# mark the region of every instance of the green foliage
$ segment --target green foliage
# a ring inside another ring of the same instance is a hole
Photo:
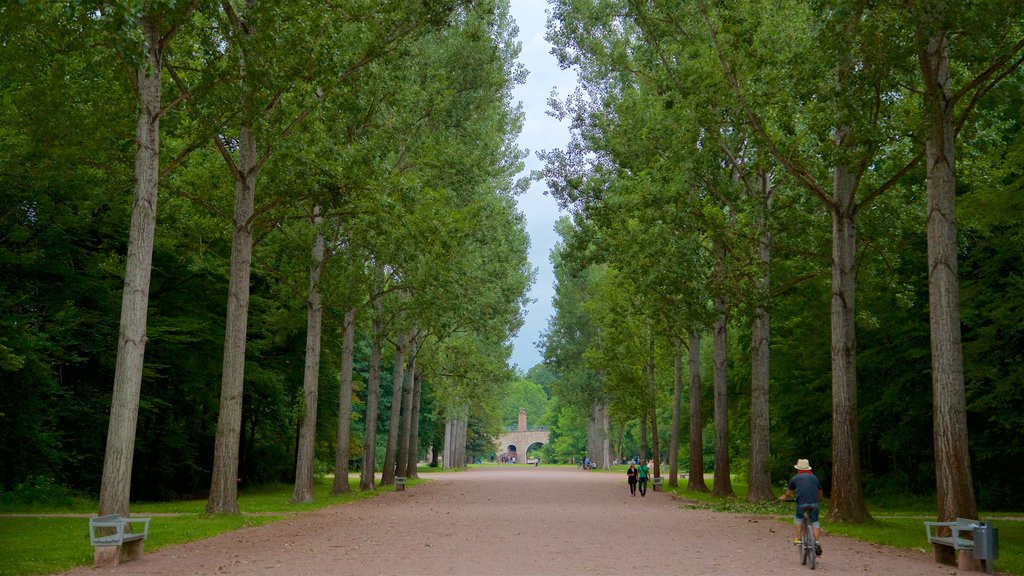
[[[587,414],[578,407],[561,404],[557,397],[552,406],[552,411],[555,415],[552,421],[549,442],[544,452],[544,460],[548,462],[559,463],[578,462],[581,456],[586,450],[586,428]]]
[[[51,478],[38,476],[29,478],[9,491],[0,492],[0,510],[7,512],[15,511],[24,512],[32,511],[36,512],[60,509],[66,509],[76,504],[85,501],[84,497],[62,485],[58,484]]]
[[[924,113],[914,87],[920,84],[913,32],[924,24],[921,11],[899,10],[885,4],[773,2],[719,3],[594,1],[554,2],[547,35],[561,64],[579,72],[581,93],[553,99],[552,114],[570,124],[572,139],[563,149],[544,152],[542,173],[552,195],[573,215],[558,224],[562,242],[553,253],[557,282],[554,316],[544,340],[546,362],[560,378],[551,388],[558,401],[583,407],[587,397],[610,397],[612,428],[628,451],[639,445],[637,418],[642,412],[645,334],[655,334],[655,375],[672,373],[671,340],[692,330],[708,331],[710,302],[722,297],[729,305],[729,451],[739,471],[748,466],[750,446],[752,317],[758,305],[771,312],[770,474],[786,478],[796,458],[810,458],[828,487],[833,473],[831,353],[830,219],[820,204],[830,204],[836,165],[855,167],[857,216],[855,349],[861,477],[866,494],[911,499],[934,492],[931,365],[924,168],[911,159],[922,152]],[[1021,223],[1020,219],[1022,75],[1011,69],[991,92],[970,81],[1003,55],[1017,63],[1022,32],[1020,5],[1000,4],[1003,16],[976,13],[968,1],[943,4],[950,35],[954,91],[964,87],[957,109],[957,189],[965,227],[960,228],[961,307],[969,434],[978,501],[988,507],[1018,506],[1011,495],[1020,488],[1021,399]],[[758,250],[758,238],[770,234],[770,262]],[[658,414],[670,413],[666,396],[659,396]],[[770,203],[756,184],[770,181]],[[663,395],[669,380],[657,377]],[[705,393],[704,415],[713,405]],[[703,354],[706,382],[710,357]]]
[[[538,384],[526,379],[519,379],[511,383],[510,390],[505,397],[502,404],[502,426],[515,428],[518,423],[518,414],[520,409],[525,409],[527,416],[527,423],[529,427],[544,426],[548,425],[548,410],[549,400],[543,388]]]
[[[246,12],[253,34],[232,36],[225,3],[151,2],[164,27],[180,23],[164,53],[160,193],[132,487],[132,497],[159,500],[201,495],[209,485],[222,368],[235,176],[224,165],[238,163],[239,119],[252,122],[261,164],[253,227],[256,243],[252,266],[239,474],[243,487],[292,480],[295,441],[301,409],[306,297],[313,206],[320,206],[330,254],[321,282],[325,310],[316,460],[322,470],[333,468],[338,398],[339,328],[346,310],[364,306],[372,290],[385,290],[389,316],[406,307],[422,333],[424,382],[421,445],[438,445],[435,412],[444,409],[452,391],[473,391],[473,382],[508,381],[508,338],[519,326],[531,275],[525,223],[514,202],[523,153],[512,146],[522,118],[511,98],[511,87],[523,79],[506,2],[485,2],[459,7],[450,3],[404,2],[383,6],[257,3]],[[87,2],[7,4],[0,8],[0,194],[5,210],[0,211],[0,431],[11,441],[0,447],[0,490],[48,484],[91,493],[99,488],[115,355],[134,156],[137,104],[130,80],[140,58],[137,2],[90,6]],[[358,448],[365,411],[367,314],[362,310],[357,345],[353,444]],[[495,393],[470,394],[482,442],[498,428]],[[369,272],[379,264],[391,271],[386,286],[371,286]],[[243,87],[237,66],[244,57],[247,68]],[[381,434],[393,423],[379,419]],[[249,105],[239,108],[240,88]]]

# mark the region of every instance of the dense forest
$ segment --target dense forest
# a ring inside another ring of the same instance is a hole
[[[56,486],[100,495],[100,511],[126,513],[130,498],[208,497],[208,512],[237,512],[237,487],[266,482],[295,482],[295,501],[310,500],[312,475],[360,469],[362,489],[414,472],[428,447],[441,448],[450,422],[472,422],[481,435],[500,430],[500,397],[513,375],[507,363],[532,276],[525,225],[515,203],[524,153],[513,145],[522,120],[510,90],[523,79],[514,27],[503,1],[300,2],[151,0],[4,3],[0,8],[0,403],[0,488]],[[349,491],[348,483],[338,479],[335,491]]]
[[[569,215],[559,223],[561,242],[552,256],[557,277],[556,312],[543,339],[545,362],[558,379],[550,384],[551,450],[568,459],[585,443],[587,455],[602,465],[625,456],[658,457],[672,486],[687,471],[689,488],[731,495],[731,475],[744,476],[750,501],[769,499],[798,458],[809,458],[829,487],[832,520],[867,520],[866,495],[935,495],[939,517],[975,517],[978,508],[1019,510],[1024,468],[1024,152],[1024,7],[1018,2],[930,2],[674,1],[590,0],[553,2],[547,34],[562,65],[579,72],[580,89],[551,99],[552,114],[572,127],[572,141],[563,148],[544,151],[543,179]],[[702,481],[703,470],[715,471],[713,487]]]

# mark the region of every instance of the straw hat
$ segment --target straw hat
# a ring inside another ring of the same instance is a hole
[[[806,471],[813,470],[809,463],[808,459],[799,459],[797,463],[794,468],[798,470]]]

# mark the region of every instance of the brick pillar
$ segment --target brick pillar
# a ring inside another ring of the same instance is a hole
[[[527,429],[527,418],[525,409],[520,408],[518,415],[518,432],[525,432]]]

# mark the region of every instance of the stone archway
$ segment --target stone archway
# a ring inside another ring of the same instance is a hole
[[[535,444],[545,445],[549,442],[550,432],[545,429],[528,430],[526,423],[526,413],[524,409],[520,409],[518,426],[516,431],[503,433],[496,441],[496,455],[500,457],[504,453],[516,452],[516,463],[525,464],[528,450]],[[520,454],[519,447],[526,447]]]
[[[535,441],[530,444],[522,454],[523,462],[530,464],[532,458],[539,458],[539,452],[545,444],[545,442]],[[531,457],[530,450],[535,450]]]

